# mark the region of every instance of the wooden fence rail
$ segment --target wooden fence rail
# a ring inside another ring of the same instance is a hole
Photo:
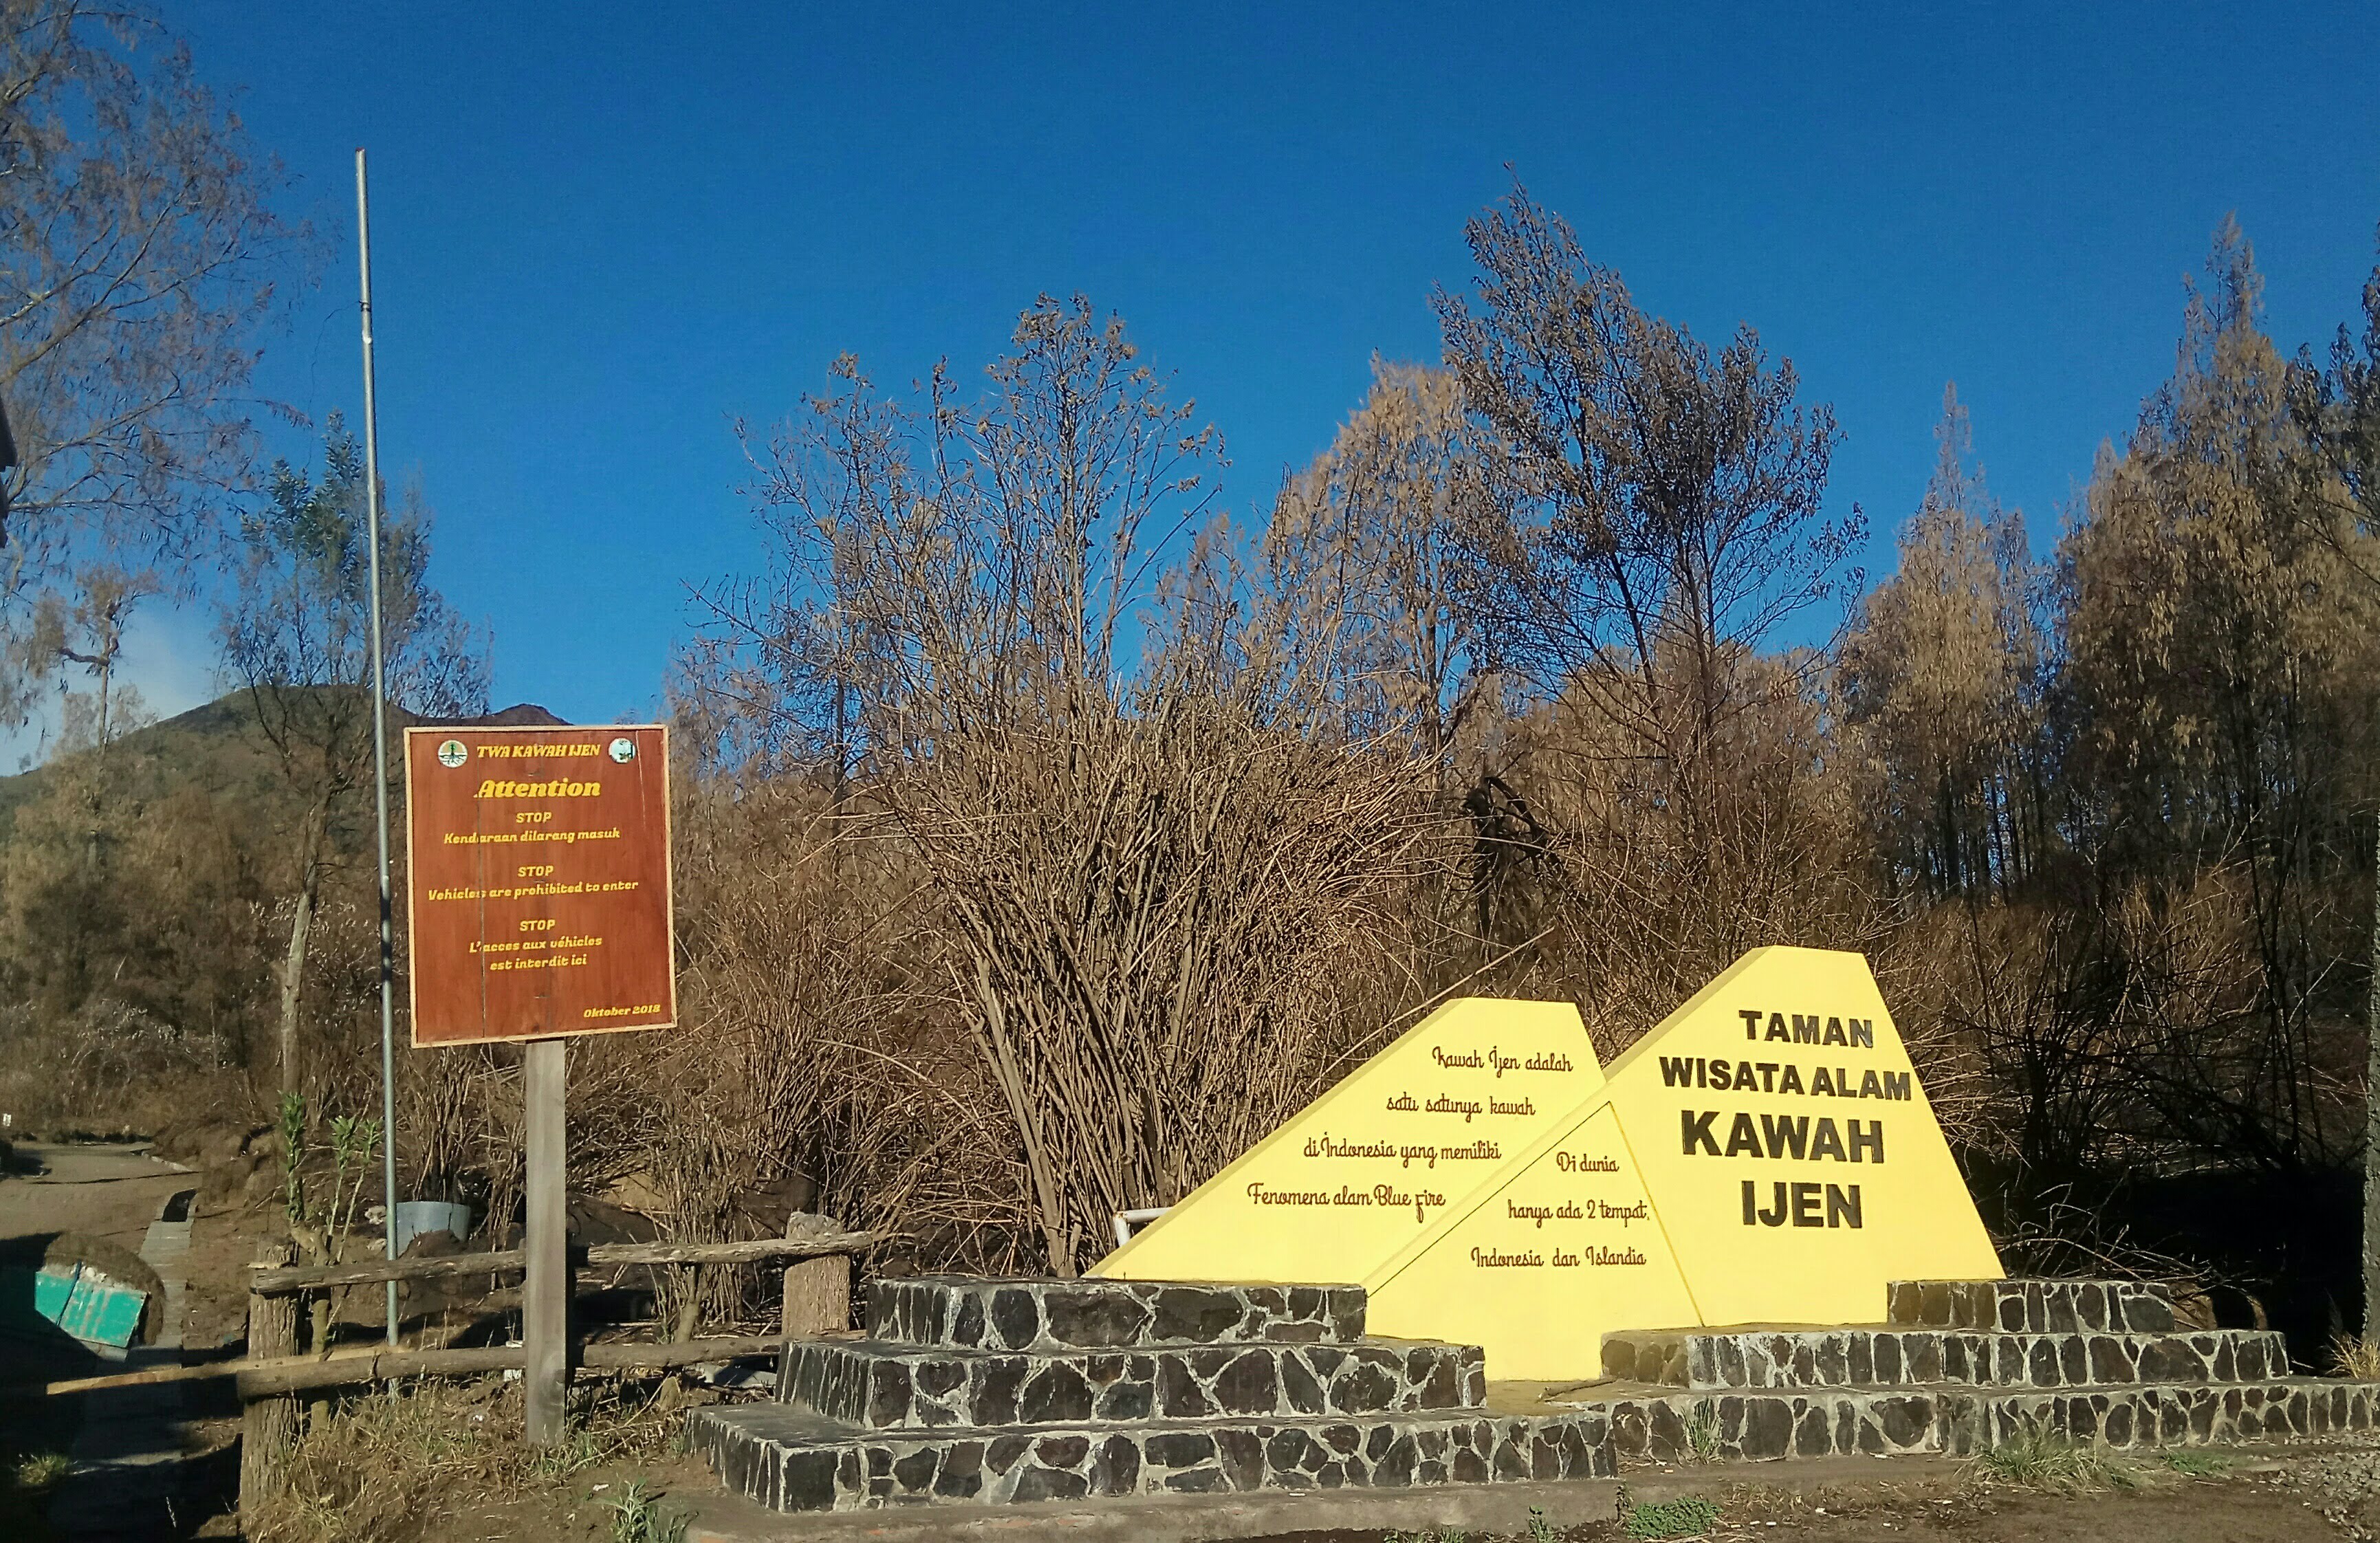
[[[848,1254],[887,1240],[894,1234],[880,1232],[805,1234],[790,1238],[729,1243],[694,1244],[648,1243],[583,1245],[570,1249],[572,1264],[589,1266],[748,1264]],[[267,1296],[363,1284],[522,1271],[526,1267],[526,1250],[510,1250],[396,1260],[373,1259],[332,1266],[272,1267],[261,1263],[251,1267],[250,1294]]]
[[[253,1522],[259,1503],[283,1483],[289,1449],[298,1432],[298,1393],[328,1387],[362,1385],[417,1376],[457,1376],[530,1367],[530,1346],[432,1350],[376,1349],[298,1355],[298,1298],[307,1294],[358,1285],[524,1271],[525,1249],[322,1266],[293,1266],[285,1243],[251,1266],[249,1354],[243,1360],[49,1385],[51,1393],[84,1391],[130,1381],[178,1379],[178,1376],[236,1376],[245,1406],[240,1499],[243,1522]],[[819,1299],[832,1298],[836,1317],[846,1318],[850,1255],[897,1235],[890,1233],[827,1231],[798,1216],[782,1239],[702,1244],[656,1243],[597,1245],[569,1249],[570,1266],[714,1266],[785,1262],[783,1332],[772,1336],[692,1338],[690,1312],[670,1343],[585,1343],[562,1363],[589,1368],[663,1368],[780,1351],[788,1338],[819,1328],[795,1319],[797,1301],[809,1312]]]
[[[34,1384],[23,1390],[56,1396],[164,1383],[237,1377],[242,1396],[253,1399],[312,1388],[354,1385],[427,1375],[460,1375],[521,1368],[526,1359],[522,1346],[413,1351],[370,1348],[335,1352],[327,1357],[310,1355],[234,1359]],[[576,1358],[580,1367],[598,1369],[665,1368],[781,1352],[785,1335],[710,1337],[669,1343],[592,1343],[581,1347]]]

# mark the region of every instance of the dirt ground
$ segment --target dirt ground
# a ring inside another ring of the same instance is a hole
[[[2242,1453],[2232,1471],[2216,1478],[2155,1475],[2151,1462],[2147,1486],[2074,1495],[2046,1494],[1987,1484],[1959,1469],[1927,1482],[1841,1486],[1809,1495],[1758,1482],[1715,1482],[1703,1488],[1719,1506],[1719,1517],[1700,1536],[1716,1543],[1787,1539],[1801,1543],[2315,1543],[2372,1536],[2325,1518],[2320,1507],[2331,1497],[2299,1487],[2317,1454],[2275,1459],[2269,1453]],[[1280,1533],[1245,1543],[1452,1543],[1461,1535],[1435,1532],[1384,1534],[1377,1529]],[[1550,1513],[1545,1518],[1550,1536],[1571,1543],[1624,1543],[1632,1537],[1616,1517],[1587,1520]],[[1492,1543],[1475,1535],[1464,1543]]]
[[[2367,1537],[2325,1520],[2308,1495],[2289,1486],[2286,1472],[2251,1472],[2213,1478],[2176,1477],[2145,1489],[2066,1496],[1984,1488],[1962,1477],[1929,1486],[1889,1485],[1832,1491],[1813,1499],[1753,1484],[1716,1485],[1721,1515],[1703,1537],[1714,1543],[1755,1543],[1769,1539],[1815,1543],[2314,1543]],[[619,1494],[624,1474],[613,1473],[552,1494],[469,1506],[426,1526],[406,1543],[590,1543],[612,1537],[605,1496]],[[1273,1534],[1247,1543],[1527,1543],[1527,1534],[1489,1537],[1432,1531],[1400,1533],[1368,1529]],[[1569,1543],[1628,1543],[1630,1536],[1614,1518],[1584,1519],[1554,1513],[1546,1518],[1552,1536]],[[709,1473],[688,1459],[640,1473],[659,1494],[698,1494],[710,1488]],[[1072,1528],[1038,1531],[1021,1519],[1012,1537],[1021,1543],[1060,1538]],[[790,1543],[803,1537],[797,1523],[789,1518],[782,1536]]]

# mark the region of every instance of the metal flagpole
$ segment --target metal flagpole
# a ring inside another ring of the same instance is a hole
[[[356,151],[368,528],[370,640],[378,847],[384,1233],[386,1257],[396,1257],[396,1174],[395,1155],[393,1009],[394,962],[385,680],[381,581],[381,486],[377,472],[377,436],[368,203],[365,150]],[[386,1339],[395,1347],[399,1338],[397,1282],[386,1282]]]

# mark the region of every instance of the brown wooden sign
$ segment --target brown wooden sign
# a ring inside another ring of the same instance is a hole
[[[675,1026],[676,1014],[672,926],[667,733],[662,726],[568,728],[407,728],[406,735],[412,1041],[418,1048]]]

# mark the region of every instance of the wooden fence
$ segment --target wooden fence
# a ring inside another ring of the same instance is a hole
[[[239,1500],[244,1522],[280,1484],[298,1428],[298,1393],[423,1376],[466,1376],[528,1367],[534,1346],[516,1345],[462,1349],[409,1349],[383,1346],[332,1352],[325,1341],[313,1354],[298,1355],[301,1304],[309,1294],[360,1285],[522,1272],[527,1261],[523,1249],[323,1266],[294,1266],[288,1243],[251,1267],[247,1350],[243,1359],[49,1383],[42,1390],[53,1396],[176,1380],[237,1376],[244,1409]],[[784,1262],[784,1319],[775,1335],[694,1338],[691,1317],[681,1319],[679,1337],[666,1343],[571,1344],[565,1366],[602,1370],[670,1367],[778,1352],[787,1339],[838,1326],[846,1318],[850,1257],[892,1233],[795,1230],[783,1239],[712,1244],[617,1244],[571,1248],[572,1266],[717,1266]]]

